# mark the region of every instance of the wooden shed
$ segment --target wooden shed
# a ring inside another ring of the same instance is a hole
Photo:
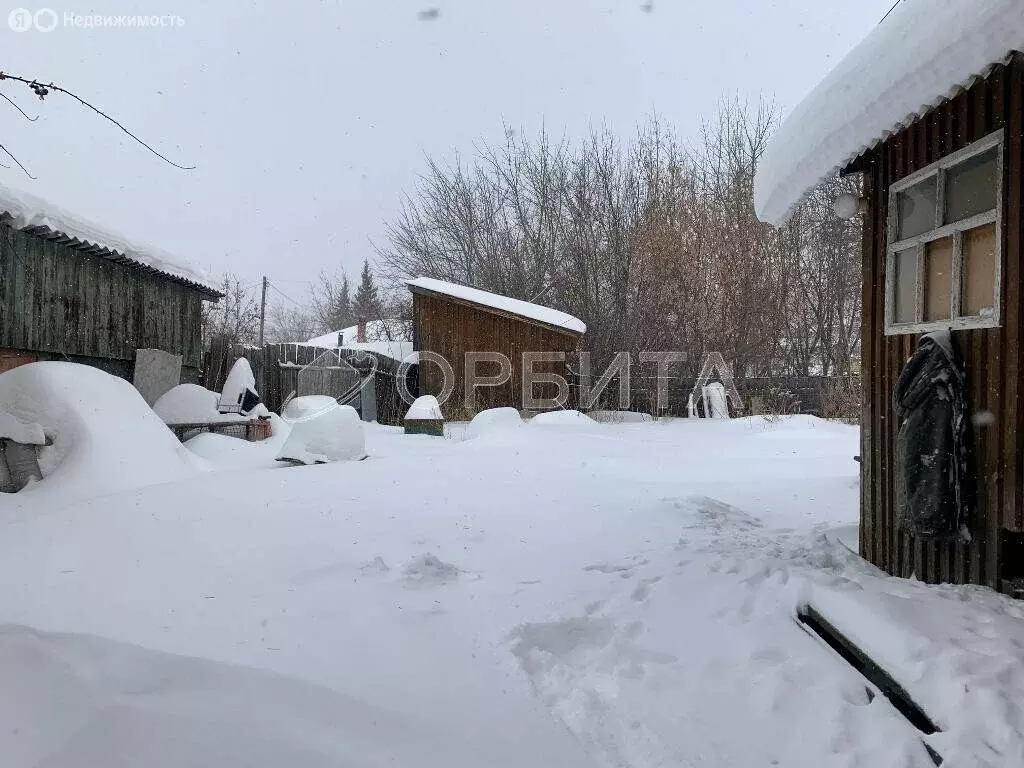
[[[863,216],[862,418],[860,552],[867,560],[895,575],[934,582],[977,583],[1019,595],[1024,582],[1024,409],[1020,347],[1023,325],[1022,228],[1024,221],[1024,55],[1024,16],[1017,1],[1001,0],[985,4],[932,3],[928,0],[905,0],[787,119],[766,154],[755,184],[759,216],[780,225],[805,191],[830,172],[863,174],[863,198],[836,207]],[[918,540],[897,525],[894,453],[899,425],[893,404],[893,386],[923,333],[948,329],[966,376],[965,406],[969,418],[968,467],[975,493],[969,518],[969,541]],[[893,55],[893,51],[918,51],[917,58]]]
[[[0,372],[32,361],[59,360],[87,364],[131,381],[137,349],[156,349],[182,356],[182,382],[197,382],[202,364],[201,309],[203,300],[216,301],[222,296],[198,271],[164,253],[138,249],[119,236],[57,210],[32,197],[0,190]]]
[[[470,417],[481,410],[497,407],[523,408],[523,383],[524,361],[535,371],[556,374],[568,381],[567,359],[576,350],[587,327],[577,318],[550,308],[469,287],[427,278],[406,281],[413,295],[414,345],[419,354],[419,395],[432,394],[443,400],[445,374],[440,363],[429,358],[437,355],[451,366],[449,382],[453,394],[441,404],[445,417],[451,419]],[[508,380],[500,386],[479,387],[470,392],[470,401],[466,402],[466,361],[482,376],[498,376],[501,371],[500,363],[480,361],[473,363],[472,353],[496,353],[509,360]],[[557,398],[557,385],[540,384],[534,390],[535,398]],[[557,359],[531,361],[531,354]]]

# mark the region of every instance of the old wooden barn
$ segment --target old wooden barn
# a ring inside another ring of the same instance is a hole
[[[934,19],[937,9],[927,0],[905,0],[786,120],[765,156],[756,182],[760,217],[781,225],[805,191],[834,170],[863,176],[863,199],[838,203],[837,213],[863,216],[862,378],[863,384],[860,550],[866,559],[895,575],[937,582],[978,583],[1020,595],[1024,570],[1024,414],[1020,344],[1024,330],[1022,252],[1024,213],[1024,56],[1024,28],[1018,2],[979,3],[967,16]],[[920,539],[909,534],[897,521],[896,438],[900,425],[893,406],[894,385],[923,333],[948,329],[965,375],[965,411],[969,419],[967,465],[974,496],[968,520],[969,541]],[[919,57],[892,57],[892,50],[917,50]],[[940,13],[955,14],[960,6],[946,3]]]
[[[87,364],[131,381],[137,349],[159,349],[182,357],[182,382],[198,382],[202,362],[201,311],[202,301],[215,301],[222,295],[190,266],[163,253],[135,248],[119,236],[64,213],[28,195],[0,193],[0,371],[29,362],[59,360]]]
[[[523,378],[524,353],[535,353],[562,359],[533,362],[533,370],[554,373],[568,379],[567,357],[578,348],[587,327],[577,318],[549,308],[472,288],[429,278],[406,281],[413,296],[414,344],[419,354],[419,394],[442,395],[446,376],[436,355],[451,367],[448,383],[453,395],[442,405],[446,418],[465,418],[487,408],[502,407],[523,408]],[[501,386],[479,387],[470,393],[470,402],[466,402],[466,373],[467,359],[481,376],[508,378]],[[510,368],[503,372],[499,363],[481,361],[473,364],[472,353],[497,353],[509,361]],[[538,398],[555,398],[557,394],[555,385],[537,385],[533,395]]]

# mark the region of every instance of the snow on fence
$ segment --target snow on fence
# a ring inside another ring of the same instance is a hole
[[[256,388],[268,410],[278,413],[290,394],[303,395],[318,394],[340,397],[348,395],[359,380],[369,376],[373,377],[372,391],[369,384],[364,392],[373,392],[377,422],[384,424],[400,425],[408,407],[401,398],[399,380],[401,362],[384,355],[364,350],[329,349],[300,344],[272,344],[261,348],[228,345],[223,339],[214,339],[204,359],[204,387],[220,392],[232,364],[240,357],[245,357],[251,365],[256,381]],[[415,397],[418,391],[418,367],[413,365],[404,372],[406,390]],[[357,396],[352,406],[359,405]]]

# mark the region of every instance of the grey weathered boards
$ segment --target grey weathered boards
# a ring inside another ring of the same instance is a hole
[[[112,251],[88,245],[44,228],[16,229],[9,215],[0,214],[0,352],[26,360],[64,360],[92,365],[131,381],[137,349],[159,349],[182,357],[184,381],[197,381],[202,364],[201,329],[201,301],[218,299],[220,294],[210,289],[136,263]]]

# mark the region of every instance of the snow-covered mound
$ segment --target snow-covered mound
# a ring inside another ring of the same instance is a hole
[[[182,384],[173,388],[160,397],[154,405],[153,410],[167,424],[234,422],[240,419],[239,414],[222,414],[217,410],[221,395],[194,384]],[[249,416],[265,416],[270,412],[260,403]]]
[[[335,398],[325,395],[309,395],[292,398],[282,410],[281,416],[286,420],[295,421],[307,418],[316,414],[335,407],[339,404]]]
[[[429,734],[406,728],[395,716],[325,687],[262,670],[159,652],[90,635],[40,632],[25,626],[0,625],[0,710],[5,726],[0,742],[5,767],[45,766],[49,768],[183,768],[187,766],[336,768],[340,766],[407,766],[423,764],[422,756],[440,748]]]
[[[431,395],[425,395],[416,399],[409,409],[405,416],[405,420],[410,421],[437,420],[442,420],[443,416],[440,405],[435,396]]]
[[[40,449],[39,462],[44,478],[43,482],[25,489],[19,495],[46,494],[65,502],[191,477],[201,470],[202,464],[182,446],[130,383],[94,368],[66,362],[40,362],[18,367],[0,375],[0,409],[21,422],[40,425],[51,444]]]
[[[592,427],[597,425],[596,421],[588,416],[576,410],[558,410],[538,414],[531,419],[531,423],[539,425],[558,426]]]
[[[466,431],[467,437],[477,437],[496,430],[521,427],[524,423],[518,411],[510,407],[488,409],[478,413],[469,424]]]
[[[278,455],[278,460],[310,464],[366,459],[365,439],[362,423],[356,410],[350,406],[337,405],[316,415],[293,423],[291,432]]]
[[[213,469],[264,468],[280,466],[276,458],[291,432],[291,424],[275,414],[270,414],[269,418],[272,434],[270,438],[261,441],[251,442],[226,435],[208,432],[201,433],[185,442],[185,447],[194,454],[207,461]]]

